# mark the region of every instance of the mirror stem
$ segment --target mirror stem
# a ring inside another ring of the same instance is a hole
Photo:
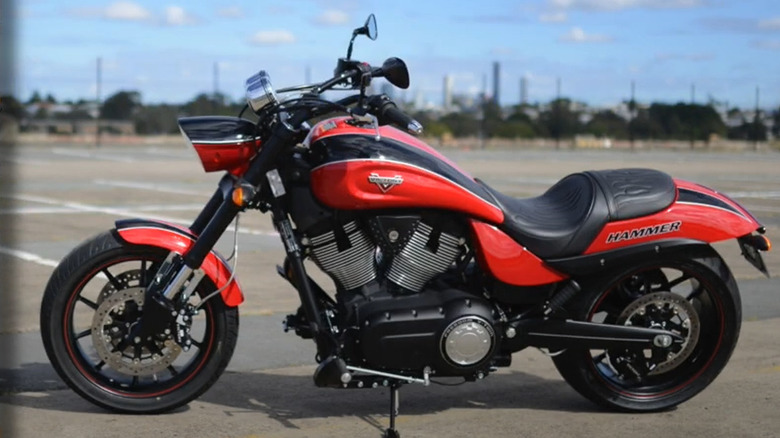
[[[356,31],[353,31],[353,34],[349,43],[346,59],[349,60],[351,59],[351,55],[353,50],[353,44],[355,39],[358,34]]]

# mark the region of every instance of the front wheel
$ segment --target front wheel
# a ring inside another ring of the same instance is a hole
[[[47,354],[56,371],[71,388],[87,400],[102,407],[125,413],[160,413],[184,405],[207,390],[225,369],[233,353],[237,339],[238,323],[238,309],[226,307],[219,297],[207,301],[187,325],[188,331],[182,343],[169,328],[146,339],[128,339],[130,332],[143,313],[144,291],[159,267],[168,254],[167,250],[148,246],[130,245],[120,241],[112,232],[106,232],[82,244],[65,257],[53,273],[46,288],[41,309],[41,333]],[[203,278],[191,299],[192,303],[185,303],[182,307],[192,309],[196,302],[216,289],[208,278]]]
[[[683,338],[684,342],[666,349],[611,349],[605,350],[569,349],[554,358],[554,363],[565,380],[578,392],[595,403],[616,410],[642,412],[668,409],[694,396],[710,384],[726,365],[737,342],[741,320],[741,304],[737,286],[729,270],[720,257],[714,256],[696,259],[671,258],[622,269],[583,284],[583,293],[567,306],[575,319],[608,324],[632,325],[673,331]]]

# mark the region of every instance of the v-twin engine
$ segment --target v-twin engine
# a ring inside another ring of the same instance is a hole
[[[458,225],[444,221],[439,215],[423,216],[411,215],[407,216],[378,216],[362,220],[351,220],[345,223],[336,225],[330,230],[314,236],[309,236],[312,258],[322,270],[329,274],[342,290],[355,290],[380,277],[386,278],[395,293],[418,293],[434,277],[446,271],[462,252],[464,243],[463,233]]]

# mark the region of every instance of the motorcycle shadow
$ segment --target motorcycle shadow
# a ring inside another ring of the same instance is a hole
[[[383,387],[372,389],[353,389],[315,388],[311,375],[314,368],[302,367],[294,369],[253,372],[229,372],[222,376],[217,384],[198,400],[228,407],[224,412],[230,416],[242,413],[261,412],[287,428],[296,428],[293,421],[300,419],[351,416],[356,416],[381,430],[385,428],[384,420],[376,420],[389,414],[389,388]],[[483,380],[455,386],[431,385],[427,387],[415,384],[404,385],[400,391],[400,412],[402,416],[432,414],[451,409],[527,409],[585,413],[606,412],[584,399],[560,379],[546,379],[535,375],[517,371],[502,371]],[[459,380],[447,379],[448,384]]]
[[[388,416],[389,388],[339,390],[314,387],[311,367],[296,367],[287,369],[246,372],[228,371],[197,401],[221,406],[226,416],[259,412],[289,428],[297,428],[293,421],[301,419],[349,416],[357,416],[381,429],[384,425],[373,418]],[[455,386],[432,385],[428,387],[414,384],[403,385],[400,397],[402,415],[425,415],[452,409],[526,409],[568,412],[603,412],[600,408],[584,399],[560,379],[548,379],[524,372],[509,370],[494,374],[481,381]],[[27,363],[16,369],[0,369],[0,403],[22,407],[67,412],[113,414],[82,399],[62,382],[48,363]],[[163,415],[185,414],[191,407],[185,406]],[[448,378],[447,383],[458,382]]]

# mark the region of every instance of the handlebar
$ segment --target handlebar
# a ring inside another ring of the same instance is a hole
[[[416,135],[422,134],[423,130],[423,126],[416,120],[398,108],[396,104],[387,96],[383,94],[373,96],[368,100],[368,104],[374,111],[380,124],[392,123],[404,129],[411,134]]]
[[[405,113],[386,95],[365,96],[365,88],[372,77],[384,77],[393,84],[402,88],[408,87],[408,72],[403,61],[397,58],[388,58],[381,67],[372,67],[367,63],[351,60],[340,59],[334,77],[319,84],[314,85],[289,87],[278,92],[299,91],[305,92],[299,99],[280,103],[273,94],[276,112],[287,112],[286,122],[292,130],[297,130],[303,122],[312,117],[323,115],[323,111],[341,110],[356,115],[363,115],[367,111],[375,115],[380,125],[393,124],[413,135],[421,135],[424,127],[413,118]],[[354,88],[359,82],[360,93],[335,101],[321,100],[318,95],[338,85],[350,85]],[[357,107],[350,109],[346,107],[358,103]],[[319,100],[323,105],[313,105]]]

